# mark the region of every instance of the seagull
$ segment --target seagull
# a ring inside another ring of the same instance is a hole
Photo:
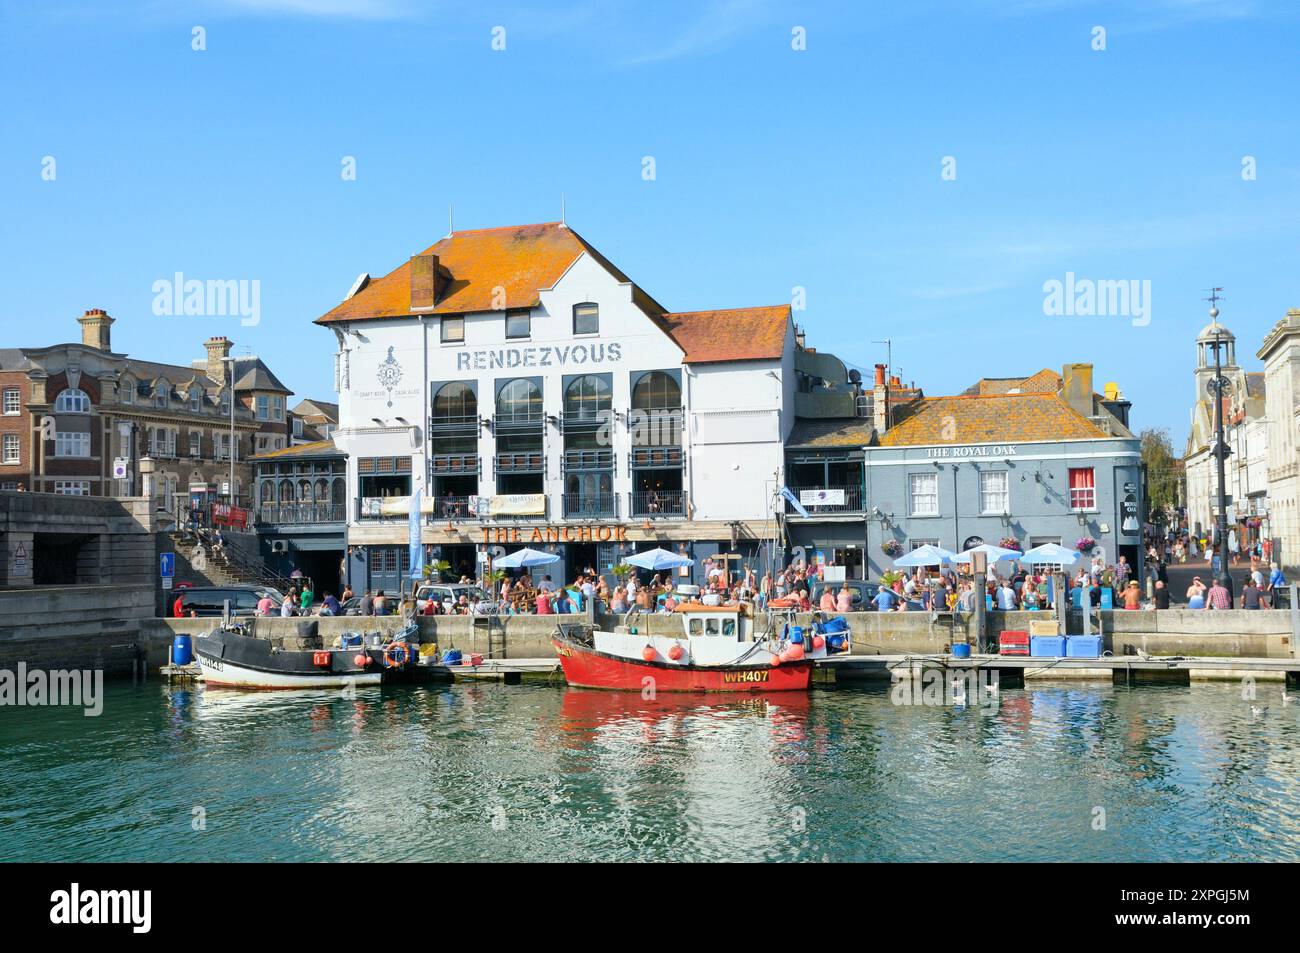
[[[1251,708],[1252,714],[1256,716],[1264,714],[1268,712],[1270,706],[1256,706],[1252,705]]]
[[[1147,652],[1140,648],[1137,648],[1136,651],[1138,657],[1144,660],[1150,660],[1151,656]]]
[[[1300,700],[1297,696],[1288,694],[1285,688],[1283,688],[1281,697],[1285,706],[1295,703]]]

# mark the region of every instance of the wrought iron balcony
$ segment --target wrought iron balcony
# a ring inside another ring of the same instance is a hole
[[[615,456],[612,449],[586,449],[584,450],[566,450],[563,455],[563,467],[565,472],[598,471],[604,471],[613,472],[615,464]]]
[[[267,525],[298,525],[343,522],[345,517],[345,505],[340,503],[305,503],[262,504],[258,511],[258,522]]]
[[[634,518],[680,518],[686,515],[687,494],[683,491],[675,491],[655,490],[631,493],[631,509],[630,516]]]
[[[683,464],[683,455],[681,446],[659,446],[655,447],[633,447],[630,456],[630,465],[632,469],[662,469],[669,468],[674,469],[681,468]]]
[[[545,454],[543,450],[534,451],[507,453],[497,453],[495,460],[495,471],[497,475],[504,474],[527,473],[545,473]]]
[[[617,495],[613,493],[563,493],[564,518],[574,519],[595,518],[612,518],[618,515]]]
[[[863,512],[863,491],[860,485],[820,487],[790,487],[791,491],[800,501],[809,514],[857,513]],[[797,514],[792,504],[786,500],[786,514]],[[802,493],[809,493],[809,500],[820,500],[820,502],[803,502]]]
[[[435,454],[430,457],[429,465],[431,474],[436,475],[453,475],[457,474],[474,475],[479,475],[481,465],[480,458],[474,454]]]

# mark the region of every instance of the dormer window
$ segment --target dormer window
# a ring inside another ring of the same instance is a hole
[[[595,334],[599,332],[599,308],[597,304],[588,302],[575,305],[573,309],[573,334]]]
[[[202,393],[196,388],[192,388],[189,394],[189,399],[190,411],[194,413],[200,413],[202,409]]]
[[[231,413],[231,395],[229,391],[222,391],[220,397],[220,402],[221,414],[228,417]]]
[[[167,381],[160,381],[156,383],[154,391],[154,398],[155,406],[161,408],[166,408],[169,406],[170,386]]]
[[[130,378],[124,378],[119,387],[119,393],[121,402],[125,404],[134,404],[135,400],[136,382]]]

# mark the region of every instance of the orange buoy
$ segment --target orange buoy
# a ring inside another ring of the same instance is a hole
[[[773,667],[779,667],[783,661],[779,655],[773,654],[770,661],[770,665]]]
[[[680,645],[675,645],[668,651],[668,656],[671,660],[676,661],[680,660],[684,654]]]
[[[813,638],[813,649],[820,649],[824,647],[825,643],[824,637],[820,635],[815,635]]]
[[[656,660],[657,654],[655,648],[651,645],[647,644],[643,649],[642,654],[644,660],[648,662]]]
[[[358,654],[354,659],[355,664],[361,667],[365,667],[369,664],[370,660],[368,656],[364,654]]]
[[[783,661],[794,662],[804,658],[804,650],[802,645],[798,643],[792,643],[781,656]]]

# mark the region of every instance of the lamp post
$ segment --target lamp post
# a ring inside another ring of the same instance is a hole
[[[1208,344],[1213,349],[1215,374],[1209,385],[1210,394],[1214,402],[1214,417],[1215,443],[1213,451],[1218,482],[1218,510],[1216,518],[1217,547],[1220,564],[1220,575],[1231,599],[1234,595],[1232,581],[1228,570],[1229,560],[1227,529],[1225,460],[1229,452],[1224,435],[1223,398],[1228,389],[1228,383],[1221,374],[1221,347],[1225,343],[1217,326],[1219,292],[1222,288],[1212,288],[1208,299],[1211,303],[1209,314],[1216,326],[1214,337]]]
[[[227,363],[229,367],[227,374],[227,383],[230,409],[228,453],[229,459],[229,478],[227,495],[232,506],[236,503],[234,496],[235,486],[235,394],[234,390],[235,376],[235,357],[228,357],[223,359],[223,363]]]

